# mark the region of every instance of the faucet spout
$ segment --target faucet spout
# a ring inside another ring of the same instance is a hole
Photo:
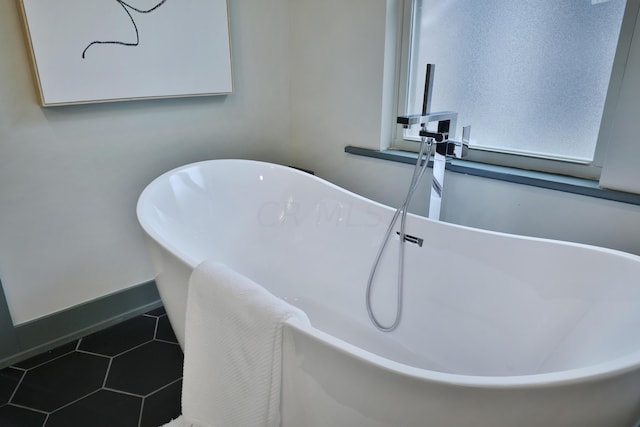
[[[397,123],[403,126],[406,129],[418,124],[421,128],[420,136],[433,137],[438,143],[448,139],[449,135],[445,137],[442,135],[436,136],[430,135],[422,135],[423,132],[428,133],[426,129],[429,124],[436,122],[438,123],[438,133],[441,133],[441,122],[448,122],[448,127],[446,132],[452,136],[455,132],[457,121],[457,113],[452,111],[430,112],[433,87],[433,82],[435,71],[435,64],[427,64],[426,68],[425,83],[423,98],[422,110],[421,114],[406,115],[397,117]]]
[[[450,120],[450,127],[454,129],[457,121],[457,113],[453,111],[443,111],[439,112],[436,112],[420,114],[397,116],[397,124],[401,125],[405,128],[409,128],[415,125],[419,125],[422,127],[426,127],[430,123],[438,122],[446,120]]]

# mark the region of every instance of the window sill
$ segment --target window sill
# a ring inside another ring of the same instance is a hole
[[[597,181],[547,173],[487,164],[455,159],[451,159],[445,166],[448,171],[526,185],[598,198],[636,205],[640,205],[640,195],[601,188]],[[409,164],[416,164],[417,153],[389,149],[385,150],[374,150],[352,146],[346,146],[345,152],[356,155]]]

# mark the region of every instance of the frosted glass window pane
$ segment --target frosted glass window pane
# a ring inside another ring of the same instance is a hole
[[[626,0],[417,0],[417,23],[419,34],[414,35],[408,113],[421,112],[426,63],[436,64],[431,111],[449,110],[458,111],[458,126],[472,124],[472,144],[479,147],[552,158],[564,158],[586,161],[593,160],[604,104]]]

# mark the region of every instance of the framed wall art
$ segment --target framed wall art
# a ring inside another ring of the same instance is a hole
[[[232,92],[232,73],[227,0],[20,0],[42,106],[140,99],[228,94]]]

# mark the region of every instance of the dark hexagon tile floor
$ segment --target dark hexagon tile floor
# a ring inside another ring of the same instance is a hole
[[[179,346],[165,342],[151,341],[118,356],[113,359],[109,375],[105,384],[106,388],[127,392],[137,395],[145,396],[150,394],[162,387],[182,378],[182,362],[183,356]]]
[[[40,411],[51,412],[65,406],[101,388],[109,367],[109,358],[100,356],[81,353],[75,351],[26,371],[12,398],[10,403],[17,406],[26,407]],[[51,387],[55,387],[55,393],[52,393]]]
[[[160,308],[11,366],[0,371],[0,427],[150,427],[162,425],[181,414],[182,365],[183,356],[164,310]]]

